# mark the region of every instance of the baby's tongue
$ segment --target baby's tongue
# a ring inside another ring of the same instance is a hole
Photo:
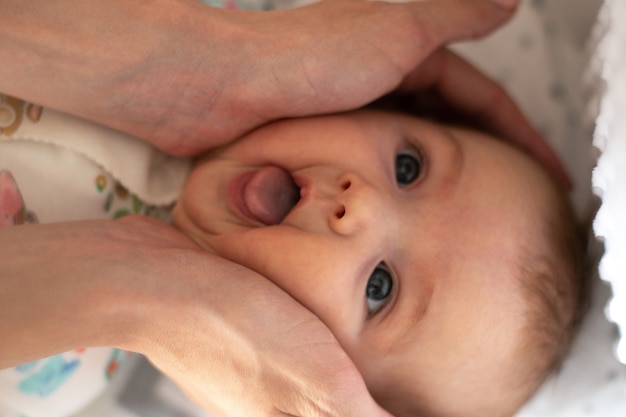
[[[263,223],[267,225],[280,224],[300,198],[300,191],[294,182],[290,174],[283,169],[273,166],[267,166],[256,171],[245,187],[243,192],[245,203],[252,214],[256,217]]]

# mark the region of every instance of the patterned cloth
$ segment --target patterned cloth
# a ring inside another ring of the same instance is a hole
[[[14,227],[29,223],[118,218],[130,214],[152,215],[167,220],[170,208],[188,172],[189,162],[168,157],[135,139],[119,137],[118,133],[0,94],[0,227]],[[125,352],[112,348],[78,349],[0,372],[0,416],[63,417],[74,413],[102,393],[127,357]]]

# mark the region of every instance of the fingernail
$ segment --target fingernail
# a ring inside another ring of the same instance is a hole
[[[519,0],[492,0],[493,3],[497,6],[506,9],[512,9],[516,8],[519,4]]]

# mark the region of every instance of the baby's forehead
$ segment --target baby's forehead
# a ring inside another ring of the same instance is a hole
[[[515,389],[511,384],[509,372],[516,368],[515,362],[522,362],[516,355],[516,348],[493,342],[498,339],[510,339],[519,342],[524,338],[520,327],[514,339],[505,334],[498,334],[492,330],[479,339],[472,339],[469,334],[469,327],[478,324],[469,317],[464,320],[455,324],[459,327],[468,329],[467,337],[460,337],[455,341],[450,340],[442,345],[437,343],[437,333],[430,334],[428,339],[405,341],[405,346],[414,345],[414,349],[405,349],[399,352],[392,364],[376,377],[376,381],[366,381],[376,399],[382,398],[379,402],[395,415],[423,415],[428,412],[446,415],[463,415],[474,407],[482,407],[481,403],[498,402],[497,398],[516,396]],[[496,314],[483,323],[486,327],[504,320],[501,315]],[[464,404],[464,412],[453,409],[455,404]],[[454,397],[456,401],[450,402],[450,397]],[[396,410],[412,410],[402,412]]]

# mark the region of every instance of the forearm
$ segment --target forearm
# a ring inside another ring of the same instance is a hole
[[[0,368],[80,347],[115,346],[164,358],[168,353],[185,357],[184,349],[209,348],[206,343],[197,342],[181,343],[181,337],[192,337],[197,325],[203,330],[205,341],[237,337],[227,323],[242,327],[241,334],[252,331],[261,311],[253,312],[283,298],[289,302],[294,301],[264,278],[240,266],[204,252],[179,232],[159,221],[147,218],[136,218],[130,221],[91,221],[7,227],[0,228],[0,334]],[[212,343],[212,349],[220,350],[223,343]],[[276,300],[270,300],[270,294],[277,295]],[[231,341],[228,345],[245,346]]]
[[[0,368],[6,367],[80,347],[112,344],[115,340],[112,323],[114,304],[108,312],[104,307],[110,295],[102,292],[102,284],[96,277],[102,268],[95,259],[103,259],[98,251],[105,248],[88,244],[80,235],[75,242],[78,230],[74,228],[66,228],[61,225],[21,226],[0,228],[0,333],[2,341],[0,345]],[[91,234],[93,229],[84,231]]]
[[[2,0],[2,13],[0,17],[0,57],[4,65],[0,69],[0,88],[6,93],[12,94],[47,105],[79,108],[81,104],[94,104],[89,100],[97,98],[103,92],[99,83],[108,83],[139,64],[158,44],[158,35],[150,25],[158,25],[157,17],[146,14],[148,2],[134,1],[123,2],[114,0],[110,2],[96,0],[80,1],[62,0],[53,2],[37,1]],[[145,17],[138,23],[137,15],[151,16],[150,24]],[[78,99],[82,103],[72,103]]]
[[[176,126],[171,126],[171,119],[181,118],[181,131],[190,129],[183,122],[189,115],[179,109],[181,100],[193,101],[197,112],[210,114],[213,102],[240,61],[235,52],[242,50],[229,47],[237,43],[237,31],[222,18],[224,12],[201,4],[194,0],[76,0],[40,1],[0,0],[0,92],[18,97],[95,121],[157,143],[165,138],[180,135]],[[189,97],[191,89],[199,92],[202,97]],[[159,121],[168,121],[166,130]]]
[[[363,415],[389,417],[371,399],[358,372],[329,330],[320,320],[269,281],[254,272],[203,251],[181,233],[155,219],[132,217],[117,221],[98,221],[0,228],[0,368],[61,352],[75,347],[116,346],[145,354],[201,406],[215,415],[242,416],[274,416]]]

